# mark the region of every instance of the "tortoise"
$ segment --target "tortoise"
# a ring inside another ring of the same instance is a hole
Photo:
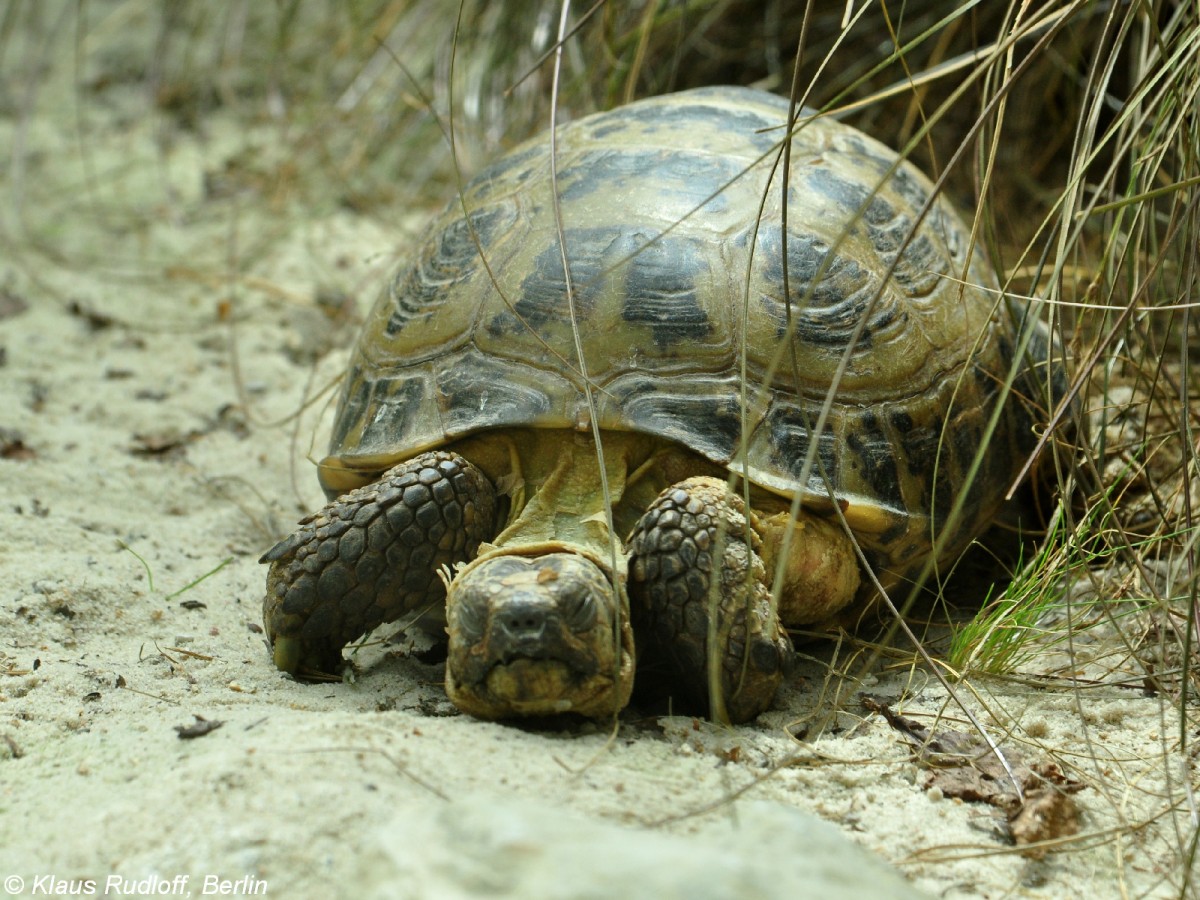
[[[789,113],[785,99],[747,88],[704,88],[648,99],[558,126],[554,176],[545,135],[517,147],[470,181],[432,227],[412,262],[384,288],[353,351],[319,479],[331,502],[271,550],[263,620],[276,667],[299,675],[337,671],[345,645],[383,623],[424,614],[446,624],[446,692],[459,709],[484,719],[571,713],[608,717],[628,704],[635,674],[673,699],[673,708],[744,723],[769,707],[794,654],[788,630],[844,621],[930,560],[950,561],[991,522],[1033,441],[1033,397],[1049,345],[1041,325],[1022,338],[1022,310],[1009,304],[956,212],[917,169],[871,138],[830,118],[805,115],[793,132],[786,202],[777,160]]]

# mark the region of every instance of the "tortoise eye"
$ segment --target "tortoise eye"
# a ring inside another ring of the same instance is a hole
[[[450,604],[450,630],[457,633],[458,639],[469,646],[482,640],[486,632],[489,610],[488,598],[480,591],[468,589],[459,592],[454,603]]]
[[[564,622],[574,632],[582,632],[590,630],[596,623],[598,606],[590,585],[579,583],[565,585],[558,598],[560,611]]]

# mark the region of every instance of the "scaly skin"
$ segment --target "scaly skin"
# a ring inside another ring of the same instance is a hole
[[[770,600],[771,571],[763,559],[767,517],[746,511],[741,497],[729,492],[725,482],[711,477],[693,477],[664,490],[637,525],[629,541],[631,556],[630,591],[641,619],[636,625],[644,653],[687,709],[706,709],[715,721],[745,722],[755,717],[770,704],[791,662],[792,645]],[[715,652],[710,652],[710,639],[715,637]]]
[[[271,564],[264,603],[264,626],[276,666],[284,671],[314,674],[334,672],[342,665],[342,647],[381,624],[444,601],[446,588],[437,571],[473,558],[481,542],[495,534],[496,498],[490,481],[473,465],[453,452],[434,451],[397,465],[375,482],[344,495],[300,523],[300,528],[265,554],[260,561]]]

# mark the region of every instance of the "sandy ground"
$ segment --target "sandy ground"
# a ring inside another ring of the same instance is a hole
[[[321,401],[304,410],[304,398],[337,376],[354,333],[315,299],[344,296],[361,312],[428,212],[421,208],[385,220],[359,214],[315,191],[278,195],[237,173],[267,171],[287,154],[288,130],[269,120],[250,121],[217,111],[192,131],[148,110],[135,90],[72,91],[74,56],[9,42],[9,51],[44,63],[37,89],[11,84],[0,112],[4,240],[0,269],[0,828],[0,874],[10,895],[35,896],[93,882],[95,894],[149,892],[203,894],[207,877],[227,881],[229,891],[282,897],[653,896],[837,896],[835,881],[895,897],[903,890],[853,853],[855,844],[888,861],[919,890],[938,897],[1178,897],[1182,850],[1192,829],[1186,786],[1193,773],[1176,754],[1178,719],[1160,700],[1118,686],[1064,692],[1004,681],[973,681],[961,693],[1000,739],[1031,759],[1053,760],[1079,783],[1080,834],[1038,860],[1021,854],[1007,839],[1002,812],[931,788],[899,733],[830,676],[831,649],[818,649],[756,724],[725,730],[687,719],[625,718],[616,731],[575,723],[550,731],[487,723],[454,713],[441,690],[442,669],[407,654],[404,640],[363,651],[356,683],[299,685],[270,666],[259,625],[264,572],[257,557],[321,499],[308,457],[321,451],[328,414]],[[881,665],[860,688],[895,701],[897,710],[931,728],[964,728],[961,714],[924,672]],[[221,727],[187,741],[176,732],[201,718]],[[832,690],[842,689],[843,711],[828,715]]]

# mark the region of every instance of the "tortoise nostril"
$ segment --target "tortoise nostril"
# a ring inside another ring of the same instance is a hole
[[[502,631],[511,639],[528,641],[540,639],[546,630],[548,616],[547,609],[541,605],[519,601],[511,603],[497,614],[497,623]]]

